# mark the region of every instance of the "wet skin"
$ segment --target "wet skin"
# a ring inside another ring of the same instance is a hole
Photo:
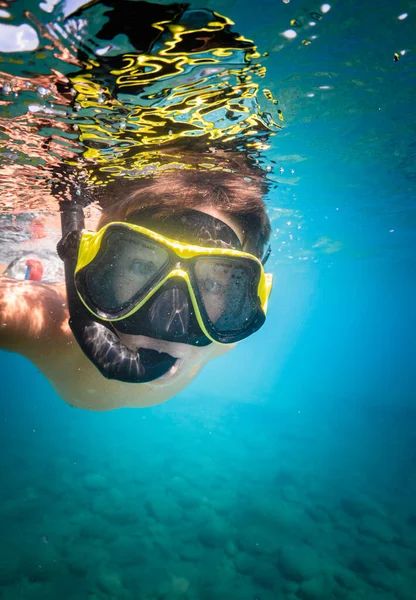
[[[21,354],[27,358],[46,376],[62,399],[72,406],[98,411],[109,410],[124,407],[146,407],[161,403],[176,395],[188,385],[208,361],[231,350],[234,345],[221,345],[213,343],[203,348],[159,340],[142,336],[118,335],[129,348],[150,348],[178,358],[174,366],[166,375],[150,383],[130,384],[104,378],[79,348],[68,325],[68,313],[66,305],[66,293],[64,284],[45,284],[34,281],[22,281],[0,276],[0,348]],[[203,206],[199,210],[221,219],[233,228],[241,239],[242,233],[230,218],[213,208]]]

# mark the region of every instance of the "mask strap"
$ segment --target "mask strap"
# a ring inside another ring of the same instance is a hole
[[[271,245],[269,245],[262,259],[261,260],[262,265],[264,266],[269,258],[271,253]]]

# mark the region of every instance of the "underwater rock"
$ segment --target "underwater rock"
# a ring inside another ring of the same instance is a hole
[[[89,518],[80,523],[79,532],[83,539],[93,540],[94,542],[101,541],[106,543],[115,539],[118,534],[117,530],[110,526],[102,518],[92,515]]]
[[[84,487],[89,491],[97,491],[106,489],[108,487],[106,478],[102,474],[98,473],[91,473],[84,475]]]
[[[165,482],[165,488],[168,493],[173,493],[174,495],[185,494],[191,489],[192,489],[190,484],[187,480],[182,477],[178,475],[174,475]],[[177,470],[178,466],[176,463],[175,467]]]
[[[140,564],[120,570],[124,587],[124,595],[114,596],[111,595],[107,600],[152,600],[159,599],[170,600],[171,596],[167,593],[169,589],[172,578],[172,564],[167,560],[164,561],[169,569],[162,566],[159,556],[152,553],[148,555],[148,562],[146,565]]]
[[[283,591],[285,595],[284,598],[286,599],[287,596],[292,595],[290,594],[296,595],[299,588],[299,584],[296,582],[288,580],[285,580],[284,583],[283,587]]]
[[[100,572],[98,576],[97,583],[100,590],[112,598],[122,598],[125,591],[118,573],[110,571],[106,569]]]
[[[369,573],[366,577],[366,581],[371,585],[376,588],[378,588],[391,593],[394,589],[397,581],[394,575],[393,575],[388,571],[384,571],[382,572],[373,572]]]
[[[278,560],[278,565],[283,575],[294,581],[301,582],[311,578],[319,572],[320,566],[319,557],[313,548],[303,544],[304,545],[294,545],[282,546],[279,551]]]
[[[183,509],[188,510],[193,510],[198,507],[199,507],[200,503],[200,498],[197,496],[190,493],[184,492],[180,492],[182,493],[177,494],[177,502]]]
[[[250,574],[252,571],[255,564],[254,559],[250,556],[244,552],[238,552],[234,558],[234,562],[236,571],[242,574]]]
[[[402,530],[401,534],[395,540],[395,545],[406,550],[414,551],[415,547],[415,536],[413,530],[410,529],[406,530]]]
[[[112,524],[120,526],[127,525],[132,525],[142,521],[146,518],[144,507],[140,504],[125,500],[122,502],[114,499],[113,495],[110,490],[110,493],[104,492],[95,494],[92,504],[93,512],[97,515],[103,517]]]
[[[138,538],[137,536],[127,535],[120,535],[110,544],[106,545],[106,547],[115,564],[120,567],[126,567],[142,565],[146,562],[151,550],[151,544],[145,536]]]
[[[280,492],[282,497],[286,502],[302,504],[304,500],[304,493],[293,485],[291,484],[287,484],[282,486]]]
[[[298,592],[298,596],[303,600],[322,600],[325,596],[325,591],[323,582],[322,578],[317,577],[303,582],[300,587]]]
[[[328,523],[330,520],[330,518],[327,511],[324,507],[316,505],[311,505],[306,507],[305,506],[305,511],[311,519],[317,523]]]
[[[405,579],[403,578],[404,580],[402,584],[403,587],[399,586],[396,586],[395,591],[395,595],[397,599],[398,600],[414,600],[414,589],[409,590],[407,585],[405,585]]]
[[[201,543],[205,546],[211,548],[220,547],[224,547],[227,541],[230,532],[221,524],[213,520],[202,527],[198,533],[198,537]]]
[[[400,571],[402,567],[400,560],[401,560],[398,554],[395,556],[387,550],[380,552],[379,557],[380,561],[391,571]]]
[[[152,495],[151,498],[146,500],[145,507],[149,515],[164,525],[173,525],[178,523],[182,518],[182,514],[177,504],[165,495],[162,494],[158,496]]]
[[[252,526],[240,530],[236,535],[236,542],[238,547],[245,552],[256,555],[261,554],[272,555],[276,553],[278,549],[278,545],[277,536],[272,532],[259,527]]]
[[[62,554],[65,560],[64,561],[71,573],[77,576],[82,577],[90,571],[92,573],[98,570],[99,565],[109,561],[109,556],[103,548],[97,545],[91,546],[91,544],[87,543],[82,538],[78,538],[66,545]],[[92,552],[92,547],[95,549]]]
[[[196,527],[202,526],[206,523],[215,518],[213,512],[207,505],[201,505],[193,510],[186,513],[187,520],[191,521],[194,525]]]
[[[361,517],[365,515],[374,515],[384,517],[385,515],[383,508],[377,503],[365,495],[359,495],[355,496],[347,497],[341,500],[341,506],[345,513],[354,518]]]
[[[231,558],[235,556],[237,553],[237,548],[233,540],[228,540],[225,547],[225,551],[227,555]]]
[[[190,581],[184,577],[178,576],[173,575],[171,584],[170,589],[170,597],[177,598],[182,598],[187,595],[190,587]]]
[[[0,554],[0,588],[8,586],[14,583],[19,581],[21,577],[21,567],[20,565],[21,557],[15,552],[6,551],[6,547]]]
[[[408,516],[407,521],[408,525],[413,526],[411,527],[416,527],[416,513],[412,513]]]
[[[192,543],[181,543],[179,551],[180,557],[182,560],[190,562],[198,562],[202,559],[203,552],[200,546],[197,542]]]
[[[262,587],[267,589],[272,590],[276,584],[279,580],[280,576],[278,572],[275,567],[268,563],[264,562],[256,561],[254,567],[252,571],[251,576],[254,582],[258,584]]]
[[[387,543],[391,542],[394,538],[395,534],[386,521],[380,517],[373,515],[364,515],[357,524],[357,528],[360,533],[376,539],[379,541]]]
[[[349,567],[357,574],[362,577],[362,576],[367,577],[369,573],[377,570],[378,566],[377,560],[374,556],[370,555],[370,551],[366,551],[362,550],[364,551],[358,552],[350,562]]]
[[[357,578],[352,571],[341,567],[337,567],[333,573],[333,577],[336,582],[337,583],[344,588],[349,591],[355,590],[360,584]]]
[[[54,538],[46,544],[39,540],[37,545],[31,547],[23,542],[21,548],[19,573],[25,576],[30,582],[47,583],[58,581],[62,578],[67,576],[67,567],[64,561],[62,561],[62,546],[58,549],[56,545],[56,540]],[[0,589],[0,598],[4,598],[3,597]]]
[[[295,478],[292,469],[281,467],[279,471],[274,478],[274,482],[278,487],[283,486],[288,484],[293,485],[295,484]],[[258,449],[261,450],[264,444],[260,443]]]
[[[42,600],[52,594],[52,587],[50,582],[32,581],[25,577],[22,577],[19,583],[13,586],[9,586],[6,588],[2,588],[2,594],[1,596],[2,600],[13,600],[17,599],[34,600]]]
[[[68,569],[71,575],[81,578],[85,577],[87,575],[89,568],[88,564],[86,561],[82,561],[75,559],[76,560],[72,560],[68,561]]]

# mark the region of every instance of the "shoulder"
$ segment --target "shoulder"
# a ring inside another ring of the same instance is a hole
[[[27,355],[25,351],[36,342],[37,344],[48,341],[62,341],[72,335],[67,324],[68,318],[65,289],[63,284],[50,284],[34,281],[21,281],[8,277],[0,276],[0,348],[18,352]]]

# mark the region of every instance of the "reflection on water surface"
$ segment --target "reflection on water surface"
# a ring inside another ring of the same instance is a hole
[[[0,15],[1,40],[0,97],[1,132],[0,153],[1,214],[56,212],[56,202],[50,194],[50,179],[63,161],[85,169],[90,183],[101,185],[118,177],[135,178],[174,168],[233,169],[220,150],[241,149],[278,190],[269,196],[269,211],[274,227],[274,255],[282,260],[328,259],[343,250],[349,256],[374,256],[380,248],[391,249],[407,243],[414,227],[414,214],[405,197],[413,191],[415,147],[411,131],[412,81],[412,14],[406,3],[399,9],[386,2],[378,5],[377,14],[368,6],[358,6],[354,1],[304,4],[263,1],[255,12],[241,0],[231,4],[207,1],[205,10],[182,4],[134,2],[34,2],[29,0],[9,4]]]
[[[3,127],[2,178],[6,193],[2,200],[3,210],[21,208],[44,209],[52,173],[63,161],[87,171],[89,183],[104,184],[118,176],[130,178],[142,177],[160,169],[183,168],[228,169],[227,161],[216,157],[217,150],[246,150],[259,163],[259,151],[268,147],[268,138],[279,130],[282,116],[270,91],[261,87],[265,69],[254,43],[234,31],[232,20],[208,10],[194,10],[182,5],[163,6],[144,2],[104,2],[91,5],[74,13],[65,4],[59,4],[51,15],[27,11],[24,16],[27,29],[24,37],[10,26],[9,53],[4,55],[2,82]],[[30,198],[21,184],[22,177],[31,190]],[[17,52],[19,46],[32,51]],[[36,49],[32,49],[35,39],[39,40]]]

